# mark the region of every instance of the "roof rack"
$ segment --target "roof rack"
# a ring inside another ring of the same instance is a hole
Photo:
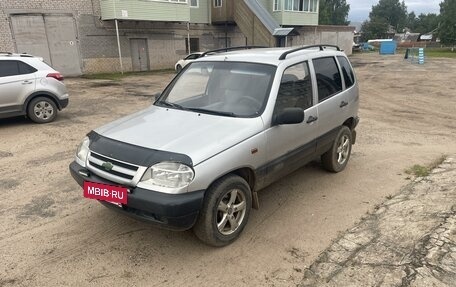
[[[315,48],[319,48],[320,51],[324,51],[325,49],[329,47],[334,48],[338,51],[341,51],[339,47],[336,45],[323,45],[320,44],[316,45],[312,45],[300,47],[295,49],[289,50],[283,53],[279,58],[279,60],[283,60],[286,59],[287,55],[288,55],[295,52],[307,49]]]
[[[0,55],[12,56],[21,57],[29,57],[33,58],[34,56],[27,53],[20,53],[4,52],[0,52]]]
[[[230,47],[218,49],[207,51],[203,53],[202,53],[200,57],[203,57],[207,55],[212,53],[225,52],[237,50],[249,49],[260,48],[268,48],[264,46],[238,46],[236,47]]]

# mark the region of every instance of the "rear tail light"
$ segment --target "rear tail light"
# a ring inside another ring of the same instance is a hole
[[[46,76],[46,77],[50,77],[55,79],[59,81],[63,81],[64,79],[64,77],[58,72],[54,73],[51,73]]]

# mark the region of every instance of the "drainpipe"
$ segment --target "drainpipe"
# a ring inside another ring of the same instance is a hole
[[[228,37],[227,26],[227,20],[228,22],[227,15],[227,8],[228,4],[229,3],[225,2],[225,8],[224,6],[225,14],[225,28],[224,26],[225,34],[225,48],[228,48],[228,42],[227,35]]]
[[[191,53],[190,40],[190,22],[187,22],[187,41],[188,51],[187,51],[188,53],[186,54],[190,54]]]
[[[113,1],[114,9],[114,16],[116,32],[117,42],[118,48],[119,60],[121,72],[122,75],[123,73],[123,67],[122,58],[120,42],[119,31],[118,27],[118,23],[116,9],[116,0]]]

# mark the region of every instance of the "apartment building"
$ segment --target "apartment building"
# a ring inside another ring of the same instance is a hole
[[[0,5],[0,51],[25,52],[43,57],[49,63],[68,77],[88,73],[120,71],[141,71],[171,68],[177,60],[183,57],[190,51],[199,51],[241,45],[285,46],[320,43],[338,44],[351,54],[353,29],[349,27],[318,26],[318,0],[63,0],[59,1],[45,0],[20,1],[16,0],[1,0]]]

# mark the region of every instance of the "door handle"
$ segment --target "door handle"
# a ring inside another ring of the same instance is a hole
[[[26,80],[22,82],[23,85],[30,84],[34,83],[33,82],[28,80]]]
[[[319,117],[309,116],[308,121],[307,119],[306,123],[309,124],[317,120],[318,118]]]
[[[348,105],[348,102],[342,101],[340,104],[340,108],[341,108]]]

